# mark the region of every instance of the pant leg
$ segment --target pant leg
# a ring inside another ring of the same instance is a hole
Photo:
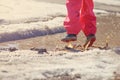
[[[81,17],[80,15],[81,19],[81,22],[82,26],[81,26],[83,31],[86,36],[90,35],[91,34],[95,34],[96,32],[96,19],[95,15],[93,11],[94,5],[93,0],[82,0],[82,4],[81,13]]]
[[[81,29],[80,26],[80,12],[81,4],[82,0],[66,0],[67,14],[66,18],[64,22],[64,26],[67,32],[67,34],[78,34]]]

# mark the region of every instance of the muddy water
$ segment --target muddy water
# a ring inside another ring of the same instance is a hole
[[[109,48],[110,47],[116,47],[120,46],[120,35],[119,37],[120,29],[120,16],[118,16],[115,14],[110,14],[112,15],[102,16],[98,16],[97,19],[97,33],[96,35],[97,39],[94,45],[103,46],[104,46],[106,42],[106,38],[108,37]],[[30,49],[32,47],[46,48],[50,50],[52,50],[56,48],[57,47],[61,47],[65,46],[65,43],[64,43],[59,40],[67,34],[65,33],[57,33],[59,34],[49,35],[43,36],[32,38],[25,39],[21,40],[13,41],[2,43],[0,45],[16,44],[17,44],[17,46],[21,49]],[[82,45],[85,41],[86,39],[83,33],[81,32],[83,31],[81,31],[78,36],[78,38],[77,42],[74,43],[76,44],[80,44]]]

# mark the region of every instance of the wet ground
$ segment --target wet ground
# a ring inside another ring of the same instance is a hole
[[[118,56],[120,55],[119,48],[115,50],[113,48],[114,52],[110,50],[103,51],[105,50],[96,50],[98,49],[88,52],[90,51],[84,53],[76,54],[65,52],[58,52],[58,53],[53,51],[56,47],[61,48],[65,46],[67,44],[60,41],[65,35],[66,37],[66,33],[65,32],[63,33],[59,33],[50,35],[42,36],[31,38],[5,42],[4,43],[0,43],[0,47],[1,46],[14,45],[18,46],[20,50],[13,52],[6,51],[0,52],[0,79],[1,80],[41,80],[41,77],[42,76],[48,77],[48,79],[42,79],[43,80],[78,80],[76,79],[81,78],[84,80],[89,80],[87,79],[83,79],[87,77],[92,80],[103,80],[101,79],[110,80],[120,80],[120,75],[116,75],[116,71],[120,71],[119,66],[120,57]],[[97,31],[96,35],[97,39],[94,45],[100,46],[104,46],[106,43],[106,38],[108,41],[109,47],[120,47],[120,34],[119,36],[120,30],[120,21],[119,6],[114,6],[98,3],[96,5],[95,3],[97,9],[102,9],[111,12],[110,14],[98,14],[97,17]],[[25,50],[33,47],[46,48],[53,55],[45,54],[41,55],[36,52],[37,51]],[[78,36],[78,40],[73,44],[78,44],[83,45],[86,39],[84,35],[81,30],[81,32]],[[74,68],[77,67],[78,71],[82,74],[72,75],[74,76],[69,75],[70,72],[72,72],[72,67],[74,71]],[[64,0],[43,0],[47,2],[52,2],[64,4]],[[112,76],[110,75],[114,75],[112,79],[106,79],[107,75]],[[40,0],[35,0],[38,1],[42,1]],[[119,70],[117,70],[117,66],[118,68]],[[77,66],[73,66],[76,65],[78,65]],[[80,75],[83,74],[85,75]],[[53,77],[56,76],[58,77]]]
[[[106,43],[106,39],[108,39],[109,47],[116,47],[120,46],[120,35],[119,37],[120,29],[120,16],[114,13],[113,14],[105,15],[101,15],[97,16],[97,33],[96,35],[97,39],[94,45],[100,46],[104,46]],[[56,34],[43,36],[31,38],[25,39],[14,41],[12,41],[1,43],[1,45],[16,44],[18,44],[19,48],[22,49],[30,49],[32,47],[47,48],[45,49],[51,50],[55,49],[57,47],[61,48],[61,47],[65,46],[65,43],[64,43],[60,41],[62,37],[63,38],[66,34],[65,32],[63,33],[58,33]],[[78,36],[78,40],[72,44],[79,44],[83,45],[83,43],[84,43],[86,39],[83,33],[82,34],[82,30]]]

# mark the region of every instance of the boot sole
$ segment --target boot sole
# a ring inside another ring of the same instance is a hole
[[[70,39],[72,38],[70,38],[66,38],[68,39],[62,39],[61,41],[65,42],[76,41],[78,39],[74,38]]]
[[[84,48],[87,49],[89,48],[87,47],[91,47],[95,41],[97,39],[94,37],[86,41],[85,45],[84,43]]]

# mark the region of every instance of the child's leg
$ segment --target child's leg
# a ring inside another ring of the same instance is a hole
[[[86,49],[91,46],[92,46],[94,42],[96,39],[95,35],[96,33],[96,18],[94,13],[93,10],[94,7],[93,0],[82,0],[82,3],[81,16],[80,15],[81,19],[80,18],[81,21],[82,26],[81,26],[84,33],[87,38],[86,43],[84,45],[85,50]]]
[[[67,14],[66,18],[64,22],[64,26],[67,32],[67,34],[78,34],[81,29],[80,26],[80,12],[81,4],[82,0],[66,0],[67,13],[68,15]]]
[[[80,15],[81,19],[82,26],[81,26],[83,31],[86,36],[88,36],[92,34],[95,35],[96,31],[96,18],[94,13],[93,10],[94,7],[93,0],[82,0],[82,3],[81,16]]]

